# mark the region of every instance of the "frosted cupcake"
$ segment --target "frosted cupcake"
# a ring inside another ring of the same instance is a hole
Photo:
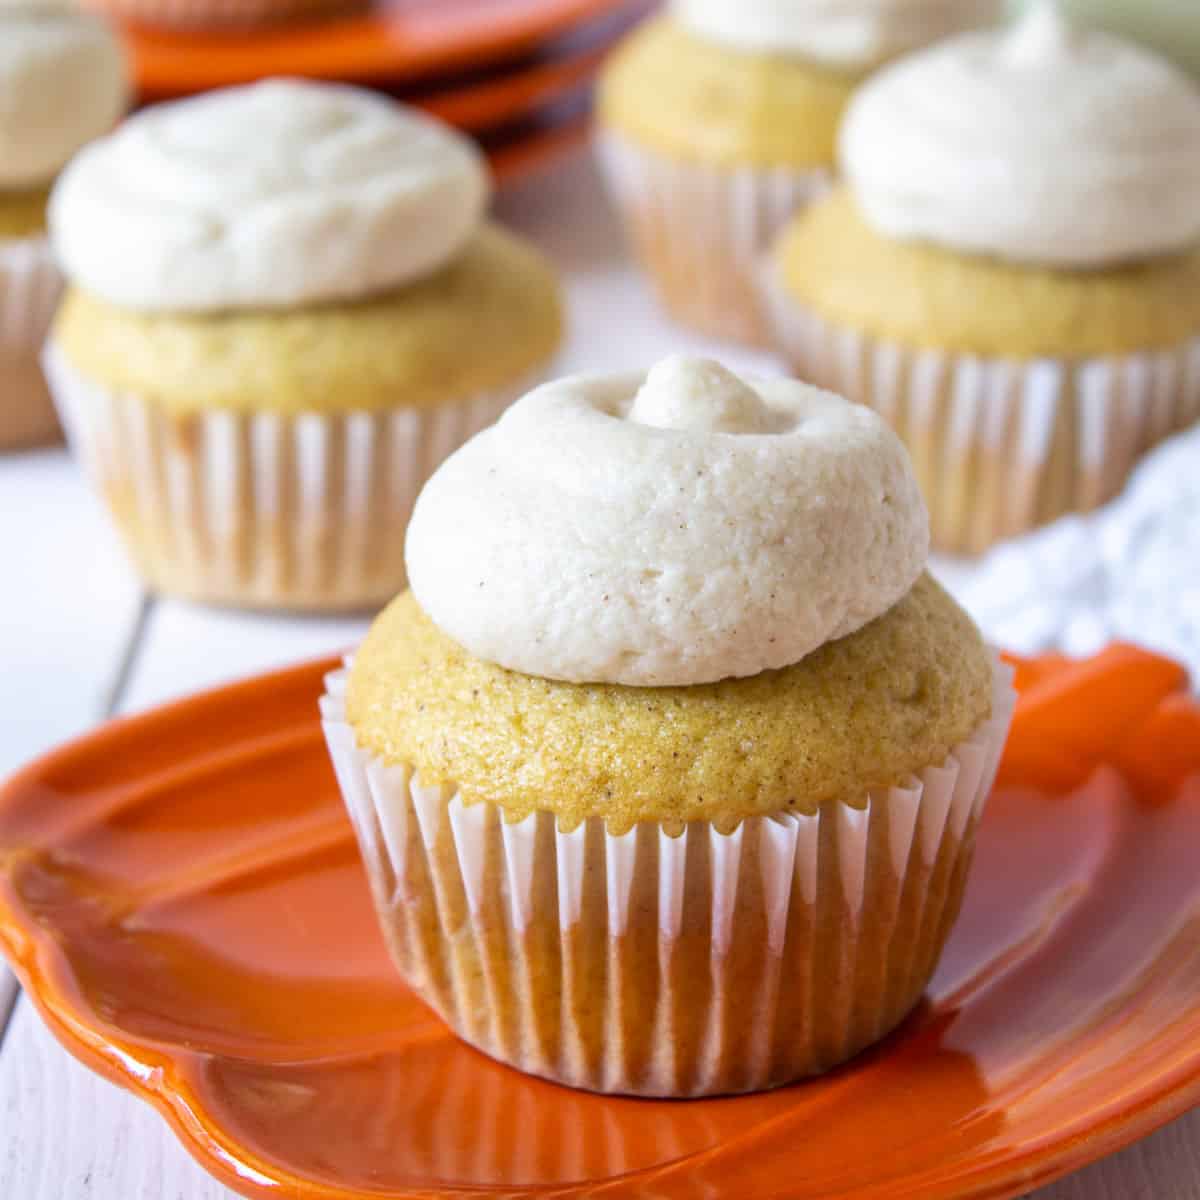
[[[676,0],[668,14],[645,25],[612,57],[603,75],[600,96],[600,147],[603,165],[636,247],[666,306],[681,322],[717,336],[755,342],[767,340],[754,278],[757,261],[791,213],[828,189],[833,174],[837,128],[848,98],[867,72],[883,60],[951,32],[999,18],[1003,0],[746,0]]]
[[[47,440],[58,433],[58,425],[38,360],[61,290],[61,281],[45,235],[48,187],[71,156],[87,142],[109,131],[125,110],[129,95],[125,60],[115,36],[99,20],[47,5],[38,7],[0,7],[0,447],[23,446]]]
[[[949,551],[974,551],[1069,511],[1090,509],[1117,494],[1135,460],[1158,440],[1200,418],[1200,94],[1179,71],[1141,49],[1103,34],[1074,30],[1051,5],[1042,5],[1009,33],[965,35],[888,68],[863,88],[848,112],[841,140],[847,184],[796,219],[780,238],[770,273],[778,338],[801,376],[875,407],[896,427],[909,447],[931,513],[934,543]]]
[[[423,491],[407,538],[411,587],[379,616],[348,672],[332,676],[323,706],[327,736],[393,956],[405,978],[459,1035],[491,1055],[534,1074],[597,1091],[688,1097],[771,1087],[833,1066],[889,1032],[918,1001],[957,913],[979,819],[1010,719],[1012,689],[969,619],[924,572],[928,523],[903,447],[871,412],[792,380],[740,380],[713,363],[669,358],[643,377],[572,377],[537,389],[445,463]]]
[[[46,364],[70,437],[105,499],[138,567],[153,588],[206,601],[312,609],[362,607],[381,603],[404,584],[403,531],[419,487],[448,452],[489,423],[546,368],[562,336],[561,296],[551,269],[534,249],[482,219],[489,185],[479,152],[460,135],[382,97],[349,88],[276,81],[147,110],[79,157],[59,182],[51,203],[52,239],[72,285],[54,326]]]

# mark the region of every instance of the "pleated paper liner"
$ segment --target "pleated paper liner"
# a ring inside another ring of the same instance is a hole
[[[45,355],[45,368],[71,444],[106,502],[134,562],[152,589],[197,600],[239,606],[335,611],[380,605],[405,587],[404,531],[420,488],[439,463],[468,438],[497,419],[536,379],[457,403],[429,407],[298,415],[218,411],[176,416],[144,397],[112,392],[81,377],[52,342]]]
[[[40,444],[57,438],[62,434],[39,359],[61,293],[62,282],[45,237],[0,240],[0,450]]]
[[[934,546],[950,553],[979,553],[998,540],[1019,535],[1069,512],[1089,511],[1118,495],[1139,458],[1165,438],[1200,419],[1200,338],[1161,351],[1078,360],[1014,360],[914,349],[842,327],[803,307],[788,294],[769,264],[758,273],[777,343],[801,378],[874,408],[894,427],[908,447],[929,510]]]
[[[680,834],[648,821],[617,837],[594,818],[565,833],[547,811],[507,824],[495,805],[464,805],[451,786],[427,787],[408,768],[380,762],[358,747],[344,712],[345,671],[329,675],[321,714],[337,777],[355,828],[388,946],[404,978],[458,1035],[488,1054],[530,1073],[591,1090],[652,1096],[696,1096],[766,1089],[830,1068],[885,1035],[909,1013],[926,987],[959,908],[982,809],[992,784],[1015,704],[1010,667],[996,661],[992,717],[946,757],[903,785],[864,796],[860,804],[828,803],[809,815],[789,812],[745,820],[729,835],[704,822],[688,823]]]
[[[674,159],[640,147],[628,138],[606,129],[597,137],[600,161],[610,189],[624,217],[636,252],[653,280],[665,308],[682,323],[712,336],[766,346],[771,331],[762,307],[757,276],[760,259],[792,214],[828,191],[832,175],[825,169],[714,167]]]

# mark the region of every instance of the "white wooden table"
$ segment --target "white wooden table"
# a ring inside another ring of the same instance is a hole
[[[282,618],[219,612],[163,601],[143,610],[142,596],[97,505],[64,451],[52,450],[0,458],[0,694],[0,777],[57,742],[93,726],[105,713],[135,711],[205,686],[351,645],[365,629],[365,621]],[[150,1108],[80,1067],[48,1034],[4,967],[0,965],[0,1200],[232,1200],[232,1195],[197,1167]],[[500,217],[532,235],[556,258],[568,281],[573,329],[563,364],[566,369],[610,369],[643,365],[669,350],[707,348],[664,322],[631,268],[587,156],[582,156],[516,187],[499,200]],[[1199,1110],[1132,1148],[1036,1193],[1037,1200],[1200,1200],[1200,1114]],[[733,362],[754,362],[756,356],[719,351]]]

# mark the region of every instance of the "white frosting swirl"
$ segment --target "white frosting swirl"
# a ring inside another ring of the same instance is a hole
[[[403,284],[437,269],[461,249],[480,221],[489,194],[485,166],[473,143],[447,127],[384,97],[353,88],[277,79],[149,109],[82,153],[64,174],[52,199],[50,222],[55,248],[71,279],[117,305],[143,310],[206,311],[233,308],[284,307],[358,297]]]
[[[993,254],[1016,261],[1083,267],[1143,259],[1188,247],[1200,239],[1200,92],[1182,72],[1141,48],[1108,35],[1072,29],[1055,6],[1043,2],[1007,33],[966,34],[886,68],[861,89],[848,110],[841,134],[841,162],[866,221],[890,237],[923,239],[958,250]]]
[[[738,379],[713,362],[670,357],[642,377],[573,376],[538,388],[442,464],[421,494],[408,532],[407,561],[411,586],[420,605],[441,629],[475,655],[523,673],[562,680],[644,686],[697,684],[791,665],[827,641],[847,635],[883,613],[907,593],[923,568],[928,552],[928,519],[906,453],[892,431],[871,411],[792,379]]]
[[[108,132],[128,107],[130,92],[127,63],[116,35],[97,18],[47,7],[0,9],[0,188],[18,190],[46,185],[84,144]]]
[[[798,55],[836,68],[863,68],[961,30],[998,21],[1004,12],[1004,0],[736,0],[672,0],[672,10],[678,22],[698,35],[746,51]]]

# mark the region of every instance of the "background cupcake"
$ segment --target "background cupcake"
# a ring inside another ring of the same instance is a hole
[[[323,706],[330,747],[393,955],[405,978],[468,1042],[524,1070],[584,1088],[649,1095],[699,1095],[773,1087],[838,1063],[895,1027],[923,992],[959,906],[980,814],[1007,729],[1013,693],[969,619],[925,573],[927,519],[902,446],[873,413],[794,381],[741,381],[714,364],[674,358],[641,377],[574,377],[540,388],[445,463],[422,494],[407,539],[413,587],[379,616],[348,673],[333,677]]]
[[[603,74],[600,94],[601,158],[636,247],[667,308],[682,322],[719,337],[766,341],[755,283],[756,261],[791,213],[826,190],[833,175],[837,127],[850,94],[868,71],[884,59],[959,29],[999,18],[1001,0],[747,0],[676,0],[668,14],[645,25],[614,55]]]
[[[1071,510],[1092,508],[1117,493],[1138,455],[1200,415],[1200,96],[1190,80],[1150,53],[1106,35],[1072,29],[1053,5],[1042,4],[1010,32],[967,34],[888,68],[864,87],[847,114],[840,153],[849,184],[796,218],[779,241],[770,272],[778,337],[800,375],[877,408],[906,440],[930,508],[934,540],[943,550],[974,551]]]
[[[55,246],[71,282],[47,351],[47,368],[71,438],[105,498],[138,567],[155,589],[210,601],[305,608],[358,607],[382,601],[404,583],[402,532],[420,484],[448,452],[495,417],[551,359],[561,335],[561,299],[551,270],[535,251],[482,219],[489,188],[482,160],[470,141],[392,101],[356,89],[276,81],[147,110],[76,159],[54,192],[50,214]]]
[[[58,426],[38,359],[62,285],[45,236],[48,191],[57,173],[83,144],[109,131],[124,111],[129,97],[126,62],[115,36],[99,20],[73,13],[64,6],[42,5],[35,7],[0,6],[0,448],[43,442],[57,433]]]

